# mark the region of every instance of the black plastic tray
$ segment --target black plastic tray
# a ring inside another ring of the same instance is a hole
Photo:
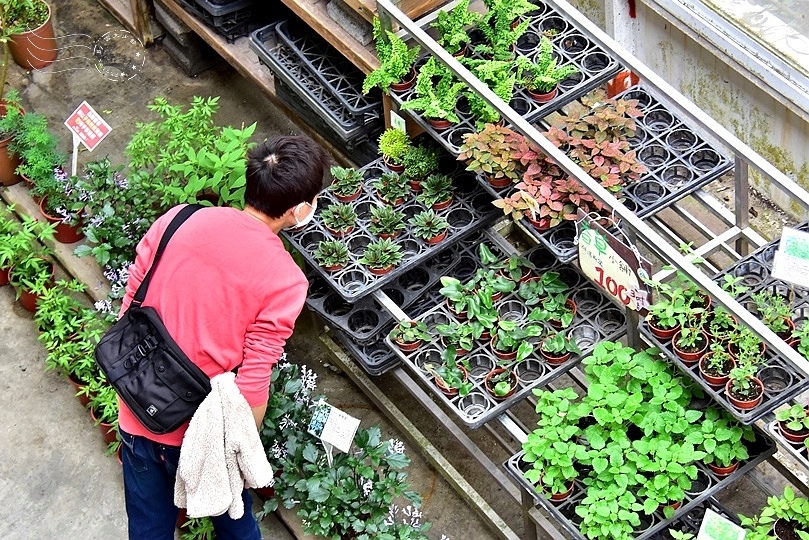
[[[776,421],[772,421],[765,426],[765,430],[769,436],[773,438],[776,442],[780,444],[780,449],[784,451],[798,462],[803,467],[805,471],[809,471],[809,450],[804,444],[798,445],[792,443],[783,437]]]
[[[279,39],[275,28],[281,23],[274,23],[250,33],[250,47],[257,55],[260,61],[270,69],[276,77],[295,91],[310,108],[323,118],[339,137],[345,140],[357,139],[362,135],[379,128],[381,122],[377,111],[355,115],[351,114],[296,54],[293,50]]]
[[[514,394],[505,400],[498,401],[491,397],[483,386],[484,378],[497,362],[488,343],[477,341],[474,349],[466,355],[472,368],[470,375],[475,388],[466,396],[449,398],[443,394],[433,382],[433,377],[421,367],[427,361],[439,362],[442,348],[438,339],[424,345],[412,353],[404,353],[386,337],[386,344],[404,360],[403,365],[410,371],[468,426],[475,429],[498,416],[515,403],[528,396],[532,389],[544,386],[576,366],[598,342],[605,340],[617,340],[626,333],[625,314],[572,266],[558,263],[547,250],[540,246],[525,253],[537,268],[536,274],[551,270],[559,272],[561,278],[570,288],[570,297],[577,303],[577,311],[568,333],[575,338],[583,355],[574,355],[564,365],[553,367],[542,360],[537,349],[526,359],[515,366],[519,378],[518,387]],[[522,321],[530,311],[515,291],[505,295],[495,303],[502,318]],[[443,301],[430,310],[418,314],[411,310],[408,314],[415,320],[424,321],[433,332],[436,325],[456,320]],[[464,280],[471,276],[467,274],[458,278]],[[473,250],[469,254],[476,257]]]
[[[696,464],[699,470],[699,476],[692,488],[694,491],[686,494],[686,498],[671,519],[666,519],[661,512],[656,512],[650,516],[642,516],[642,518],[651,518],[648,527],[635,532],[634,540],[645,540],[653,538],[675,522],[680,522],[712,497],[743,476],[776,452],[775,445],[754,425],[757,438],[748,448],[751,458],[741,462],[736,470],[725,478],[719,478],[706,466],[700,462]],[[575,512],[575,507],[585,496],[585,487],[577,481],[574,493],[567,501],[554,505],[537,491],[533,485],[524,478],[520,463],[525,452],[521,451],[504,462],[505,469],[527,493],[531,494],[535,501],[539,504],[576,540],[588,540],[578,529],[577,522],[580,518]],[[700,524],[695,523],[697,530]]]
[[[386,310],[383,310],[372,296],[366,296],[353,303],[347,301],[333,290],[329,283],[315,270],[309,269],[308,275],[310,282],[309,294],[306,301],[307,306],[315,311],[354,342],[361,345],[369,345],[385,337],[381,329],[394,319]],[[448,249],[430,258],[423,263],[402,274],[387,286],[381,289],[395,304],[404,309],[417,302],[421,305],[430,294],[440,277],[457,266],[472,263],[472,259],[460,245],[456,244]]]
[[[362,345],[357,343],[349,336],[339,330],[334,329],[334,334],[342,344],[350,353],[358,365],[367,373],[372,376],[379,376],[400,364],[401,361],[381,340],[369,345]],[[380,330],[386,334],[394,327],[394,322],[390,322]]]
[[[202,0],[179,0],[180,5],[187,11],[195,16],[207,25],[212,27],[230,43],[241,37],[247,36],[253,28],[265,23],[270,17],[259,17],[259,10],[254,9],[257,4],[256,0],[244,0],[220,5]]]
[[[304,257],[311,266],[345,299],[352,302],[376,290],[388,285],[411,269],[448,248],[493,221],[497,215],[490,198],[480,187],[471,174],[458,170],[456,162],[449,162],[453,168],[444,172],[453,177],[456,188],[451,205],[438,213],[447,218],[450,223],[446,239],[433,246],[414,236],[406,228],[395,240],[405,254],[401,264],[385,275],[377,276],[357,261],[362,256],[365,246],[376,238],[367,230],[372,205],[383,204],[375,194],[372,184],[386,169],[381,158],[360,169],[366,180],[358,199],[349,203],[357,210],[358,221],[354,231],[343,237],[351,252],[350,262],[342,270],[332,273],[327,272],[316,263],[313,254],[319,241],[333,238],[319,218],[319,213],[328,206],[339,202],[328,189],[320,195],[318,213],[312,223],[300,232],[286,231],[281,232]],[[411,193],[408,199],[397,208],[409,217],[425,209],[415,201],[415,196]]]
[[[301,23],[297,24],[293,21],[280,21],[275,30],[277,35],[296,55],[343,106],[353,115],[367,113],[379,116],[382,111],[381,94],[377,89],[368,95],[361,93],[365,75],[352,64],[326,41],[316,34],[312,33],[311,28]]]
[[[610,78],[621,69],[621,65],[602,49],[580,28],[573,22],[567,20],[545,0],[532,0],[538,8],[527,15],[530,19],[528,30],[516,44],[516,54],[532,59],[536,56],[542,32],[553,29],[559,33],[551,38],[555,55],[560,65],[572,64],[580,71],[560,82],[557,96],[547,103],[539,103],[533,100],[524,88],[516,88],[510,104],[520,115],[530,122],[542,117],[585,94]],[[416,111],[404,111],[453,155],[457,156],[465,134],[477,131],[474,120],[465,108],[462,100],[457,112],[461,122],[442,132],[437,131]],[[412,88],[400,94],[391,91],[391,97],[399,104],[413,97],[416,90]]]

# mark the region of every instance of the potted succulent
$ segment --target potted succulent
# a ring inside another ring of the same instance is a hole
[[[403,160],[411,145],[410,139],[406,133],[400,129],[391,127],[385,130],[378,139],[379,153],[383,156],[383,160],[386,166],[393,172],[402,173],[404,170]]]
[[[557,66],[557,61],[553,54],[553,49],[551,40],[543,36],[540,42],[537,55],[534,62],[522,66],[520,73],[523,83],[530,97],[540,103],[545,103],[556,97],[559,82],[579,71],[574,65]]]
[[[453,181],[449,176],[439,173],[434,173],[427,177],[421,184],[421,190],[416,197],[416,200],[423,205],[436,211],[445,209],[451,204],[454,188]]]
[[[783,437],[793,444],[800,445],[809,437],[809,406],[805,406],[795,402],[792,406],[775,412],[775,416],[781,433]]]
[[[451,125],[460,121],[456,113],[456,107],[459,95],[465,84],[456,80],[454,74],[432,57],[421,67],[416,81],[415,90],[416,97],[409,99],[401,104],[401,110],[410,110],[420,112],[435,130],[440,132],[448,129]]]
[[[438,149],[431,145],[427,144],[412,145],[403,158],[404,168],[404,175],[407,179],[410,185],[412,191],[417,192],[421,189],[420,185],[421,181],[438,169],[439,163],[439,153]]]
[[[699,369],[702,377],[709,385],[715,388],[721,388],[727,383],[731,371],[736,365],[733,358],[721,342],[711,342],[708,351],[699,361]]]
[[[382,275],[390,272],[393,268],[401,262],[403,255],[401,251],[401,247],[395,244],[390,239],[381,239],[371,243],[365,249],[363,255],[358,261],[361,264],[367,266],[370,272],[377,275]]]
[[[328,231],[335,237],[341,237],[347,235],[354,229],[357,218],[356,212],[351,204],[345,203],[336,203],[330,205],[320,212],[320,217]]]
[[[478,339],[480,335],[475,327],[468,322],[463,322],[451,321],[444,324],[436,325],[435,330],[441,337],[441,342],[447,349],[452,348],[458,356],[462,356],[471,351],[474,346],[474,340]]]
[[[428,244],[432,245],[441,242],[446,236],[449,226],[449,224],[446,218],[437,214],[432,210],[425,210],[415,215],[408,220],[413,235],[424,240]]]
[[[372,185],[376,190],[378,196],[384,203],[395,206],[403,203],[410,190],[406,177],[400,175],[394,172],[386,172],[381,174],[379,179],[375,180]]]
[[[465,135],[463,143],[459,149],[458,160],[467,162],[467,170],[482,174],[493,188],[501,189],[519,181],[523,172],[519,161],[514,156],[523,140],[521,136],[507,128],[493,124],[487,124],[480,132]]]
[[[519,380],[517,375],[514,370],[502,367],[497,367],[490,371],[484,379],[484,385],[489,394],[496,400],[502,400],[508,398],[515,392]]]
[[[542,327],[538,325],[532,325],[520,326],[515,321],[499,320],[494,330],[490,345],[495,356],[502,360],[513,360],[520,362],[529,356],[533,351],[534,345],[527,339],[530,337],[537,337],[541,335],[542,331]]]
[[[439,366],[429,363],[424,363],[424,369],[433,376],[436,384],[443,393],[449,397],[453,397],[457,395],[463,397],[469,394],[474,385],[468,379],[468,362],[465,366],[465,360],[460,362],[457,359],[456,349],[450,346],[442,352],[441,357],[442,362]]]
[[[320,266],[329,272],[336,272],[342,269],[349,261],[350,253],[347,246],[341,240],[321,240],[313,253],[313,256]]]
[[[757,365],[749,362],[743,362],[740,358],[736,366],[730,373],[728,382],[726,382],[725,391],[729,401],[735,407],[742,410],[747,410],[755,408],[760,402],[763,396],[763,385],[760,380],[756,377],[757,369]]]
[[[403,352],[411,352],[419,348],[423,341],[430,341],[432,337],[425,323],[421,321],[405,320],[397,323],[391,331],[388,336]]]
[[[711,406],[705,410],[703,419],[698,425],[698,430],[692,433],[688,439],[698,443],[698,448],[706,454],[702,461],[720,478],[727,476],[737,469],[740,461],[748,459],[749,455],[745,441],[753,442],[756,436],[750,427],[741,425],[727,413],[715,407]]]
[[[560,365],[569,360],[572,354],[581,354],[581,351],[574,339],[568,335],[566,331],[560,331],[546,336],[540,343],[539,347],[540,353],[549,365]]]
[[[470,39],[466,28],[474,27],[478,22],[480,18],[480,14],[469,9],[470,0],[462,0],[448,11],[440,10],[433,24],[439,35],[437,42],[449,53],[457,57],[463,57],[467,49]]]
[[[382,238],[388,238],[393,239],[406,227],[405,220],[406,215],[387,204],[372,206],[370,210],[371,214],[371,220],[368,226],[370,232]]]
[[[331,191],[338,200],[342,202],[349,202],[359,197],[364,179],[361,172],[353,168],[347,168],[336,166],[331,166],[330,171],[333,178],[331,185]]]
[[[415,79],[414,64],[420,50],[420,46],[408,47],[406,43],[394,33],[389,31],[383,31],[379,19],[375,17],[373,25],[373,33],[376,45],[378,59],[380,63],[379,67],[367,75],[364,81],[362,90],[365,95],[373,88],[378,86],[382,91],[387,93],[389,89],[395,92],[403,92],[411,87]]]

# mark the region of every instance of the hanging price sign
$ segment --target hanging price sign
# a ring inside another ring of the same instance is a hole
[[[640,255],[634,247],[626,244],[608,232],[597,222],[585,215],[580,215],[581,219],[577,222],[578,260],[582,272],[608,294],[629,309],[645,314],[649,303],[650,293],[644,280],[649,278],[651,271],[651,263]]]

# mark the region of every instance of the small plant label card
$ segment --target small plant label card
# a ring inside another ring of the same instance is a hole
[[[308,431],[313,435],[321,439],[325,447],[327,445],[332,446],[343,452],[348,452],[356,432],[360,424],[360,420],[324,402],[316,408],[309,425]]]
[[[773,260],[772,277],[786,281],[802,287],[809,287],[809,233],[785,227],[782,232],[782,236]]]
[[[392,128],[398,129],[406,133],[407,132],[405,119],[394,111],[392,109],[390,112],[390,123]]]
[[[703,520],[697,535],[697,540],[743,540],[746,533],[744,529],[723,516],[710,509],[706,509]]]

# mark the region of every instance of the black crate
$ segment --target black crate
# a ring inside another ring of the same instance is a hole
[[[195,16],[207,25],[213,28],[229,42],[234,42],[237,38],[247,36],[251,30],[258,26],[266,23],[269,19],[258,6],[258,2],[254,0],[240,0],[223,4],[217,4],[208,0],[179,0],[180,5],[187,11]]]
[[[443,394],[433,382],[433,377],[422,367],[427,361],[439,362],[443,348],[438,340],[425,344],[414,352],[404,353],[386,336],[386,343],[403,361],[403,366],[409,370],[470,428],[477,428],[501,414],[515,403],[527,397],[533,389],[546,385],[571,369],[601,341],[618,339],[627,332],[624,313],[572,266],[558,263],[545,248],[540,246],[529,251],[525,255],[537,268],[537,274],[550,270],[559,272],[561,279],[569,286],[570,296],[577,305],[576,315],[568,330],[569,335],[573,336],[582,352],[580,356],[575,355],[561,366],[551,366],[541,358],[537,349],[524,361],[507,365],[516,371],[519,379],[517,391],[507,399],[498,402],[484,388],[484,378],[498,363],[488,342],[477,341],[474,349],[467,354],[472,369],[469,374],[475,388],[465,397],[454,396],[450,398]],[[494,302],[502,319],[523,321],[530,310],[515,291]],[[413,319],[424,322],[434,334],[434,326],[456,319],[445,303],[441,303],[421,314],[410,313]],[[463,281],[474,273],[476,267],[467,270],[465,266],[459,267],[464,273],[454,276]],[[475,246],[468,251],[468,257],[476,260],[476,266],[480,266]]]
[[[379,376],[399,365],[401,361],[381,340],[369,345],[358,344],[347,335],[339,330],[334,330],[334,334],[342,344],[349,351],[353,358],[362,369],[371,376]],[[391,322],[381,329],[385,334],[393,328],[394,323]]]
[[[411,269],[457,243],[490,223],[497,215],[489,197],[479,186],[473,176],[458,170],[455,161],[449,162],[452,168],[443,172],[453,177],[456,188],[451,205],[438,213],[448,218],[449,228],[445,239],[438,244],[430,245],[415,236],[406,228],[394,241],[403,248],[404,258],[401,264],[385,275],[375,275],[357,261],[362,256],[365,246],[376,238],[366,227],[370,221],[370,206],[383,204],[375,194],[372,184],[386,169],[381,158],[360,169],[366,180],[358,199],[349,203],[357,210],[358,222],[354,230],[343,238],[351,251],[351,260],[341,271],[330,273],[320,267],[314,259],[313,254],[319,241],[334,238],[318,217],[321,210],[339,202],[328,189],[321,194],[317,213],[311,225],[300,231],[282,231],[282,233],[331,287],[350,303],[376,290],[387,286]],[[425,209],[412,194],[398,209],[409,217]]]
[[[756,441],[748,443],[749,459],[740,463],[738,468],[727,477],[721,478],[715,475],[708,467],[701,463],[696,464],[699,470],[699,476],[692,486],[692,491],[686,493],[686,498],[671,519],[666,519],[659,510],[650,516],[648,526],[635,532],[634,540],[646,540],[654,538],[661,538],[660,534],[677,523],[689,522],[691,527],[698,529],[700,520],[696,520],[694,513],[699,511],[714,496],[753,469],[760,463],[775,453],[776,447],[755,425]],[[540,493],[535,488],[523,475],[522,462],[521,458],[525,452],[521,451],[504,462],[504,468],[517,482],[539,504],[576,540],[588,540],[579,530],[577,524],[580,519],[574,509],[585,496],[586,486],[577,481],[573,495],[567,500],[557,505],[553,504]]]
[[[528,30],[515,45],[517,55],[534,59],[542,33],[552,29],[558,33],[550,39],[559,65],[574,65],[579,71],[559,83],[557,96],[547,103],[539,103],[533,100],[524,88],[516,88],[510,104],[520,115],[530,122],[543,117],[585,94],[606,81],[620,70],[621,66],[574,22],[566,19],[550,3],[543,0],[533,0],[538,9],[526,15],[530,21]],[[461,122],[442,132],[438,132],[419,114],[414,111],[405,111],[424,129],[448,150],[454,157],[458,155],[463,135],[477,131],[474,120],[461,99],[457,112]],[[391,91],[391,97],[399,104],[416,96],[413,88],[400,94]]]
[[[305,62],[297,56],[296,52],[279,39],[276,29],[280,23],[275,23],[250,33],[250,47],[257,55],[260,61],[272,71],[277,80],[282,81],[300,97],[308,107],[317,113],[341,139],[345,141],[357,139],[371,132],[379,131],[382,125],[379,111],[375,109],[358,114],[352,114],[319,79],[309,68]]]

